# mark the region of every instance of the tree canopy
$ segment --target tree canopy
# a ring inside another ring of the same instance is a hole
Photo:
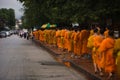
[[[34,26],[40,26],[45,23],[49,23],[66,24],[66,25],[69,24],[76,22],[82,24],[82,23],[86,23],[91,24],[93,22],[98,22],[102,24],[109,24],[105,22],[109,19],[113,20],[111,21],[114,22],[119,22],[120,20],[120,14],[119,16],[120,10],[120,4],[119,6],[120,0],[91,0],[93,1],[89,0],[17,0],[20,1],[22,4],[23,2],[24,10],[24,16],[25,22],[29,27]]]
[[[10,8],[11,9],[2,8],[0,9],[0,13],[1,25],[0,26],[2,27],[9,26],[7,27],[12,28],[12,26],[15,26],[15,15],[14,10]]]

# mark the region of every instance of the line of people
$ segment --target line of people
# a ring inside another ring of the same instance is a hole
[[[94,68],[95,73],[99,73],[100,76],[102,76],[104,75],[103,72],[108,73],[108,79],[110,79],[111,78],[113,74],[112,73],[117,69],[117,70],[120,75],[120,68],[119,70],[120,62],[120,56],[119,58],[120,52],[120,39],[116,39],[114,38],[114,34],[113,30],[107,29],[106,27],[106,31],[98,26],[90,30],[85,30],[87,29],[82,30],[76,29],[77,30],[60,29],[54,30],[56,29],[48,30],[38,30],[33,32],[34,38],[41,41],[42,42],[55,46],[64,51],[65,50],[67,50],[70,55],[75,58],[79,58],[91,55],[92,57]],[[117,64],[117,67],[116,66]]]

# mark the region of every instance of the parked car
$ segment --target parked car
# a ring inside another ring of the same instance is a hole
[[[7,35],[5,31],[1,31],[0,34],[0,38],[4,38],[8,36]]]
[[[6,36],[10,36],[10,32],[8,31],[2,31],[0,32],[5,32],[6,34]]]

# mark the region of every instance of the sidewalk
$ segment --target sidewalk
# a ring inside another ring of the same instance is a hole
[[[94,71],[93,67],[92,60],[85,59],[81,58],[77,59],[73,59],[69,58],[69,53],[66,51],[62,51],[59,49],[51,45],[46,44],[37,40],[33,40],[37,43],[40,44],[41,48],[42,47],[52,54],[56,60],[60,62],[65,64],[65,65],[69,67],[73,67],[73,68],[77,70],[75,71],[81,72],[89,77],[93,80],[107,80],[107,75],[103,76],[105,77],[100,77],[99,74],[95,74]],[[113,75],[112,79],[109,80],[120,80],[120,77],[119,79],[116,73],[114,73],[114,77]],[[64,54],[66,55],[61,55]]]

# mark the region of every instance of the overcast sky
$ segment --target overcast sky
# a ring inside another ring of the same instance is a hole
[[[23,14],[23,12],[19,10],[22,8],[22,4],[16,0],[0,0],[0,8],[9,8],[7,9],[11,8],[15,10],[15,16],[17,19],[21,19],[20,18]]]

